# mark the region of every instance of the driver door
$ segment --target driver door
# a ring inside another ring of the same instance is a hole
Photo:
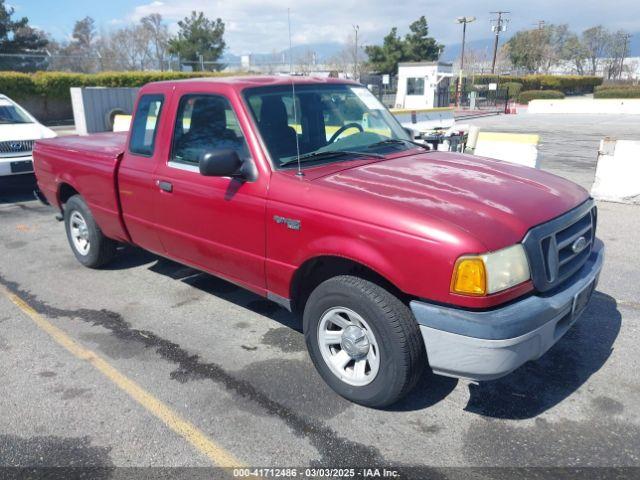
[[[222,94],[210,93],[191,93],[177,88],[174,94],[173,138],[169,155],[156,171],[156,183],[161,186],[158,202],[160,239],[167,254],[178,261],[227,279],[259,293],[265,293],[265,229],[266,183],[263,178],[253,182],[226,177],[204,177],[199,172],[199,159],[204,152],[212,153],[217,150],[232,149],[245,161],[252,162],[252,156],[230,100]]]

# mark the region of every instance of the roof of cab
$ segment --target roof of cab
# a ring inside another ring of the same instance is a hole
[[[240,76],[236,77],[204,77],[162,81],[158,82],[153,82],[149,85],[185,84],[194,83],[194,84],[205,83],[212,83],[223,84],[239,90],[250,87],[268,86],[289,85],[293,82],[297,85],[300,84],[346,84],[359,85],[355,81],[343,79],[299,76]]]

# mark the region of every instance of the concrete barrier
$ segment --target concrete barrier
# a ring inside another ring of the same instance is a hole
[[[581,99],[547,100],[533,100],[529,102],[527,112],[531,114],[553,113],[562,114],[640,114],[640,99],[589,99],[583,98]]]
[[[539,168],[539,159],[538,151],[539,135],[531,134],[522,134],[491,132],[478,132],[475,144],[474,154],[480,156],[506,161],[512,163],[535,168]]]
[[[132,115],[125,115],[119,114],[115,116],[113,122],[113,132],[121,132],[129,130],[132,118]]]
[[[600,200],[623,203],[640,204],[640,141],[620,140],[605,138],[600,143],[594,183],[591,190],[591,195],[595,198]]]

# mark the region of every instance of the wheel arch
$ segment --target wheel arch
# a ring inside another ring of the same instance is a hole
[[[61,181],[58,186],[58,190],[57,195],[58,204],[61,210],[63,206],[72,196],[80,194],[78,190],[72,185],[66,181]]]
[[[291,309],[295,312],[302,312],[310,293],[320,284],[330,278],[341,275],[354,275],[370,281],[389,291],[404,302],[408,302],[411,297],[400,289],[391,280],[374,268],[356,260],[338,255],[325,254],[312,257],[302,263],[293,274],[290,286]]]

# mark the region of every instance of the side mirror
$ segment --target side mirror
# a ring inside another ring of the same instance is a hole
[[[407,127],[403,127],[403,128],[408,135],[410,136],[411,140],[413,140],[417,137],[416,132],[416,131],[411,128]]]
[[[235,150],[221,150],[213,152],[206,152],[202,154],[199,163],[200,174],[204,176],[214,176],[223,177],[227,176],[234,177],[243,176],[241,170],[243,163]]]

